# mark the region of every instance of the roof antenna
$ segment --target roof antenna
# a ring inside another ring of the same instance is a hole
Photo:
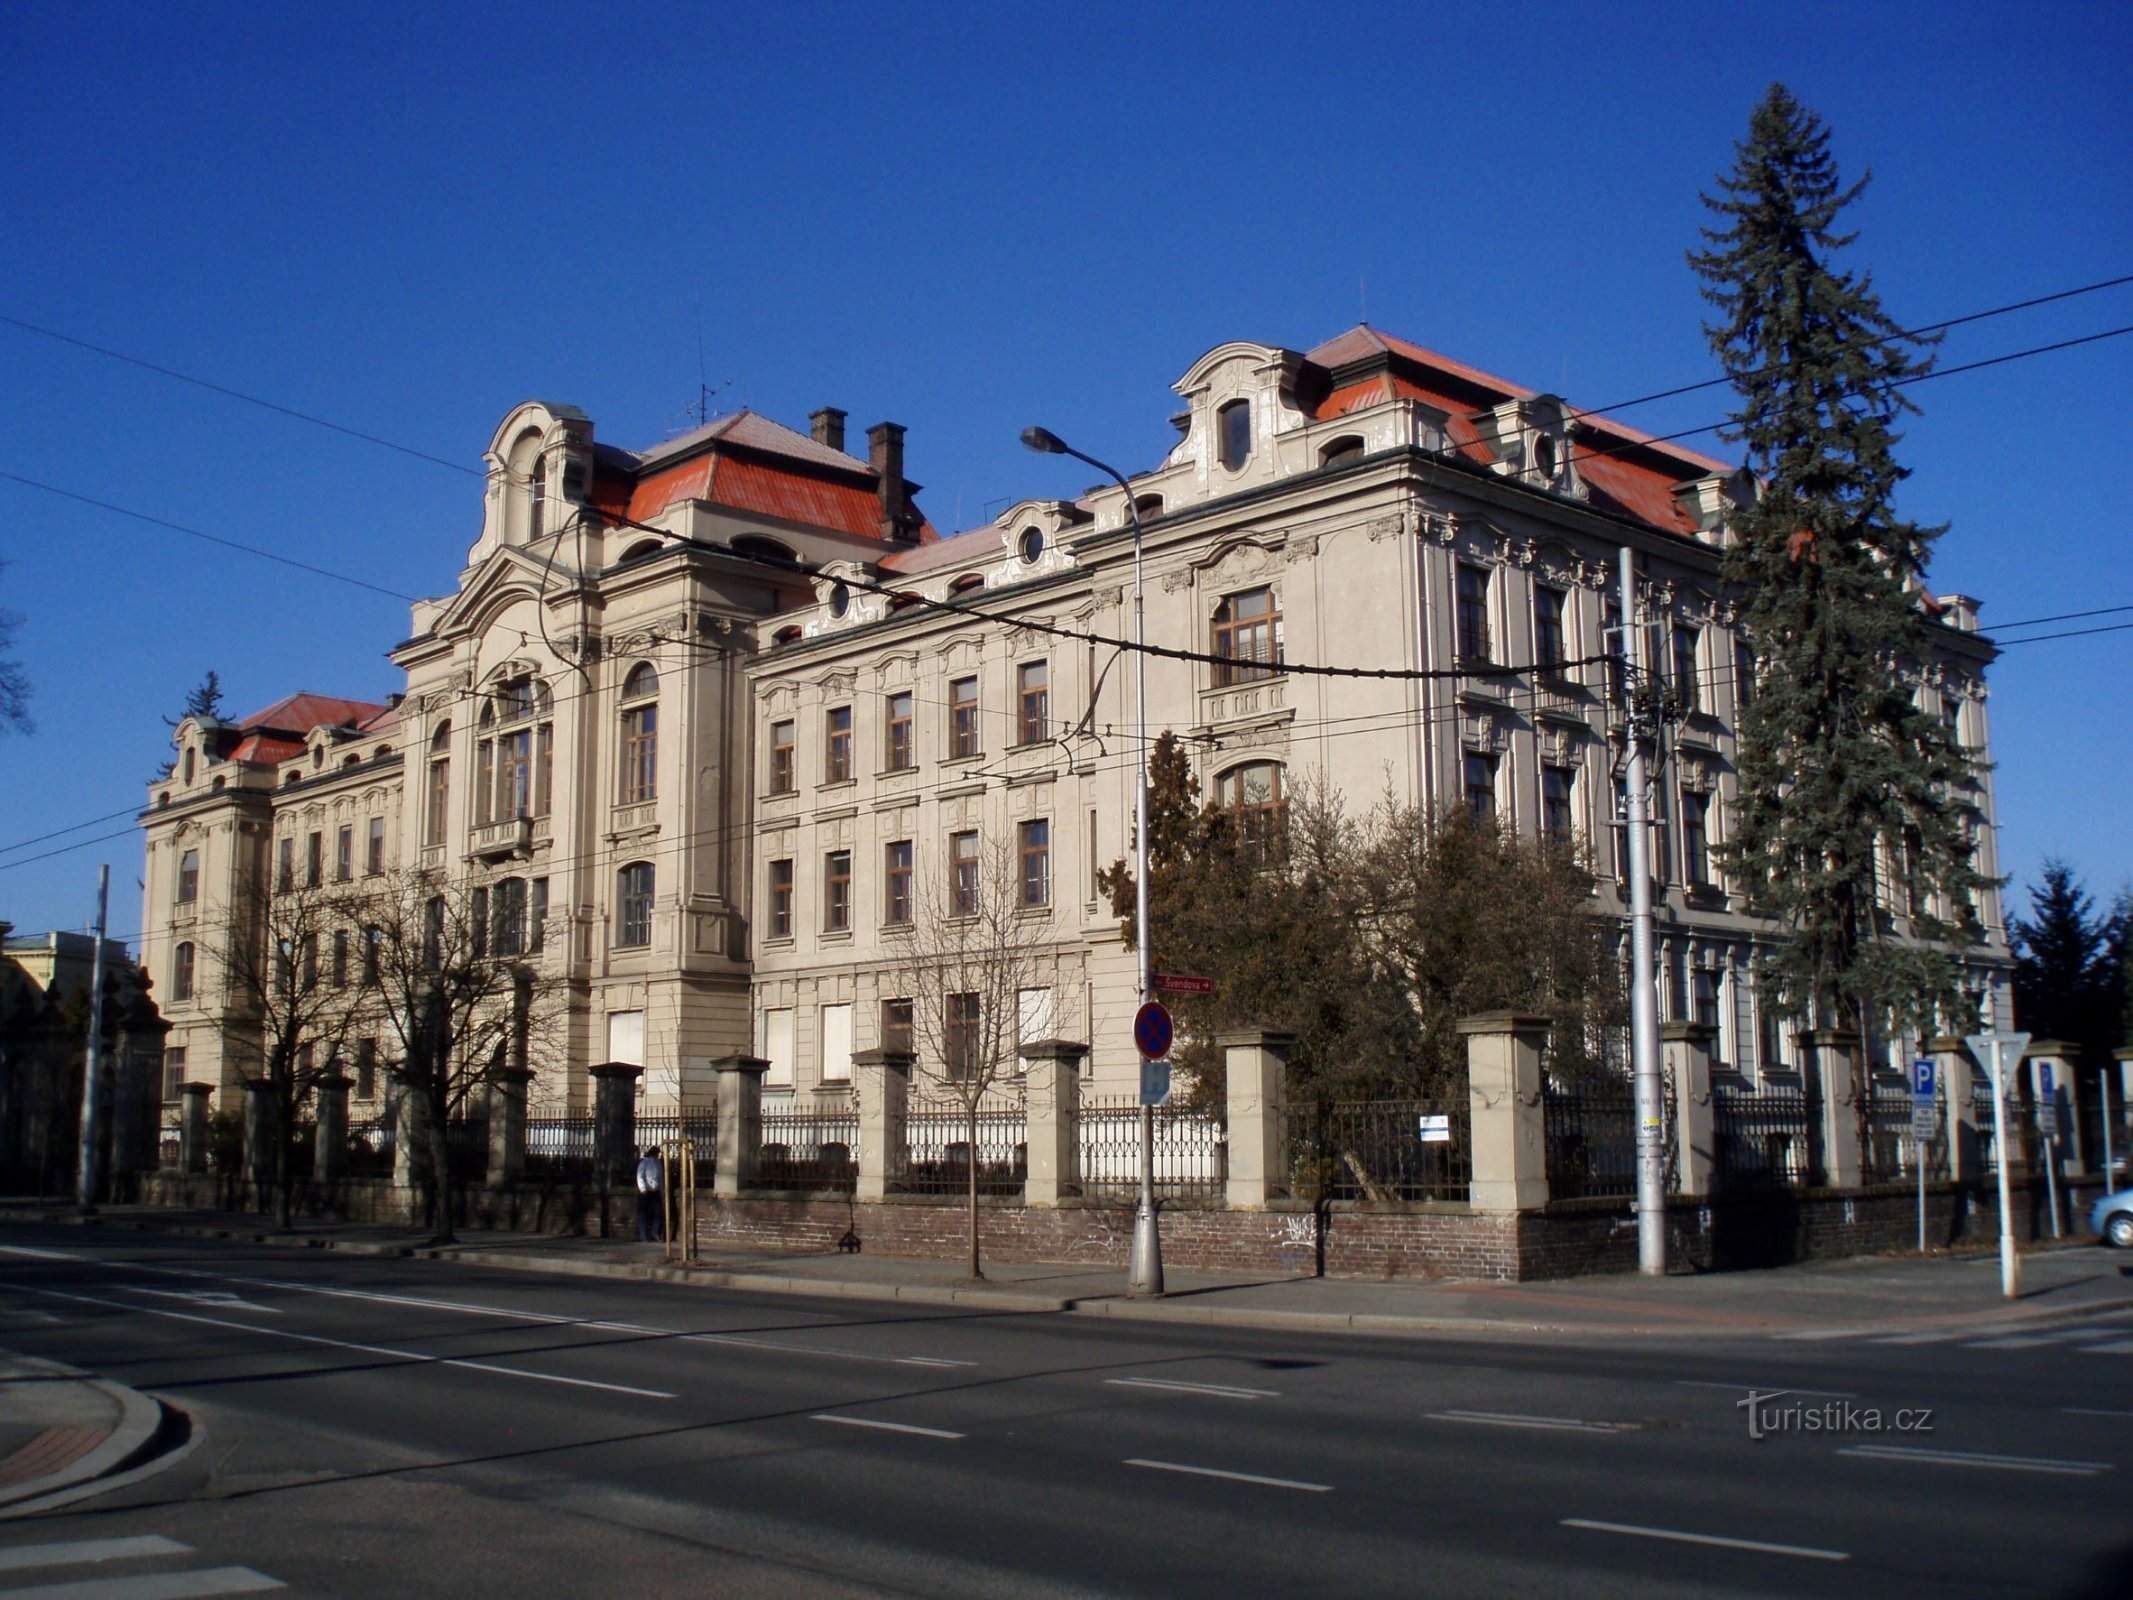
[[[1367,300],[1367,283],[1364,275],[1359,273],[1359,299],[1360,321],[1362,326],[1368,326]]]

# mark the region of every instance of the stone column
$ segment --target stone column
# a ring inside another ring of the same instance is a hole
[[[1226,1205],[1236,1209],[1264,1209],[1273,1191],[1287,1192],[1283,1116],[1285,1103],[1284,1074],[1287,1056],[1295,1041],[1292,1034],[1256,1029],[1217,1033],[1216,1042],[1224,1049],[1227,1086],[1228,1169],[1225,1188]]]
[[[2107,1187],[2113,1189],[2126,1186],[2120,1175],[2133,1171],[2133,1132],[2133,1118],[2127,1114],[2133,1106],[2133,1047],[2114,1050],[2112,1064],[2103,1068],[2103,1072],[2111,1074],[2109,1103],[2104,1109],[2112,1127],[2112,1148],[2117,1157],[2128,1161],[2127,1167],[2113,1173]]]
[[[112,1178],[114,1196],[123,1199],[139,1197],[141,1177],[158,1166],[162,1103],[163,1045],[172,1025],[162,1020],[146,993],[138,995],[121,1023],[116,1090],[113,1101]]]
[[[714,1060],[713,1069],[718,1074],[717,1159],[714,1193],[721,1198],[736,1196],[757,1184],[762,1144],[762,1079],[770,1063],[765,1059],[741,1054]],[[862,1122],[862,1161],[860,1183],[865,1183],[865,1130]]]
[[[880,1201],[905,1173],[908,1153],[907,1118],[910,1074],[916,1057],[911,1053],[874,1048],[853,1053],[859,1100],[860,1120],[856,1197],[863,1201]],[[1033,1126],[1030,1153],[1032,1177],[1038,1157]]]
[[[186,1174],[205,1174],[209,1166],[209,1098],[213,1092],[213,1085],[193,1082],[181,1085],[183,1100],[180,1139],[180,1167]]]
[[[428,1169],[430,1158],[428,1139],[429,1118],[426,1098],[410,1086],[395,1081],[389,1099],[393,1130],[393,1184],[403,1190],[416,1188],[420,1174]]]
[[[644,1069],[638,1065],[607,1063],[589,1068],[595,1083],[595,1165],[601,1191],[606,1192],[617,1181],[631,1178],[637,1161],[635,1114],[636,1087]]]
[[[348,1167],[348,1099],[354,1080],[337,1072],[329,1072],[316,1083],[315,1136],[312,1181],[322,1188],[336,1185],[346,1178]]]
[[[253,1183],[263,1187],[274,1181],[276,1120],[272,1085],[264,1081],[248,1080],[243,1085],[246,1095],[244,1132],[245,1142],[245,1172]]]
[[[2048,1101],[2055,1107],[2057,1152],[2064,1171],[2079,1173],[2088,1170],[2079,1115],[2079,1098],[2074,1066],[2080,1046],[2063,1040],[2033,1040],[2024,1052],[2034,1104],[2040,1108],[2038,1123],[2040,1138],[2044,1122],[2041,1109]],[[2052,1085],[2048,1094],[2044,1088],[2047,1077]]]
[[[534,1075],[528,1068],[506,1068],[494,1073],[487,1089],[488,1166],[485,1186],[494,1191],[514,1186],[523,1177],[526,1155],[526,1126],[529,1086]]]
[[[1980,1181],[1985,1175],[1979,1136],[1979,1109],[1976,1087],[1977,1069],[1962,1038],[1942,1035],[1926,1042],[1925,1049],[1934,1061],[1941,1091],[1948,1148],[1948,1173],[1951,1180],[1962,1184]]]
[[[1672,1020],[1661,1025],[1662,1066],[1675,1098],[1675,1193],[1699,1198],[1712,1192],[1716,1161],[1715,1119],[1712,1102],[1711,1063],[1718,1030],[1708,1024]]]
[[[1025,1066],[1027,1168],[1024,1197],[1027,1206],[1055,1207],[1063,1194],[1080,1194],[1079,1133],[1080,1067],[1088,1052],[1087,1044],[1054,1038],[1023,1044],[1020,1053]]]
[[[1471,1169],[1470,1205],[1477,1211],[1514,1212],[1539,1209],[1548,1199],[1543,1122],[1541,1060],[1550,1025],[1547,1018],[1500,1011],[1459,1019],[1458,1028],[1467,1041],[1469,1086]]]
[[[1859,1119],[1860,1100],[1865,1091],[1860,1068],[1859,1034],[1845,1029],[1805,1029],[1797,1035],[1807,1082],[1815,1087],[1820,1103],[1819,1135],[1823,1186],[1843,1189],[1856,1188],[1864,1181]]]

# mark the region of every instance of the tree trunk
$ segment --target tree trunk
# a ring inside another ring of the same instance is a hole
[[[287,1231],[292,1227],[293,1212],[292,1197],[293,1180],[294,1096],[291,1086],[284,1082],[276,1082],[274,1096],[276,1111],[275,1148],[275,1217],[278,1230]]]
[[[453,1195],[451,1176],[446,1097],[432,1090],[424,1096],[430,1102],[427,1134],[431,1157],[430,1187],[433,1229],[430,1243],[440,1245],[456,1244],[451,1207]]]
[[[969,1276],[974,1280],[982,1280],[984,1276],[981,1265],[978,1199],[978,1115],[976,1101],[966,1103],[966,1163]]]

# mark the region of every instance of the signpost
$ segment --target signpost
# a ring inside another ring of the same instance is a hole
[[[2053,1239],[2062,1237],[2057,1177],[2059,1129],[2058,1105],[2053,1067],[2049,1060],[2040,1060],[2036,1066],[2037,1110],[2038,1133],[2044,1148],[2044,1161]]]
[[[2006,1055],[2018,1063],[2031,1038],[2026,1032],[1993,1030],[1969,1036],[1966,1041],[1974,1057],[1986,1065],[1992,1088],[1994,1107],[1994,1140],[1997,1183],[2003,1296],[2011,1300],[2018,1295],[2019,1265],[2013,1242],[2005,1110],[2006,1076]]]
[[[1912,1124],[1918,1192],[1918,1251],[1923,1256],[1927,1247],[1926,1192],[1926,1171],[1931,1142],[1936,1129],[1937,1097],[1937,1078],[1934,1061],[1930,1058],[1917,1058],[1912,1064]]]

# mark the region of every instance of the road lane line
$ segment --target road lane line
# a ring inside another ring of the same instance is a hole
[[[901,1364],[950,1369],[972,1368],[978,1365],[975,1361],[919,1356],[904,1356],[891,1358]]]
[[[826,1413],[813,1415],[810,1419],[819,1422],[947,1440],[960,1440],[966,1436],[962,1433],[922,1426],[889,1421]]]
[[[2125,1354],[2133,1354],[2133,1340],[2123,1340],[2104,1344],[2090,1345],[2081,1347],[2083,1353]]]
[[[274,1315],[284,1315],[279,1309],[256,1304],[226,1291],[211,1290],[192,1292],[177,1290],[162,1290],[127,1284],[114,1286],[127,1292],[164,1298],[175,1299],[227,1309],[240,1309]]]
[[[1105,1379],[1106,1385],[1143,1388],[1249,1400],[1281,1397],[1277,1391],[1146,1377],[1125,1377]]]
[[[413,1363],[457,1367],[528,1380],[666,1400],[678,1398],[674,1393],[599,1381],[514,1369],[461,1358],[450,1358],[240,1322],[38,1288],[32,1292],[128,1312],[205,1325],[262,1336],[406,1360]]]
[[[1322,1484],[1142,1458],[1127,1458],[1123,1464],[1140,1468],[1313,1493],[1331,1493],[1334,1486]]]
[[[217,1596],[285,1589],[283,1582],[246,1567],[223,1567],[167,1573],[95,1578],[0,1591],[9,1600],[205,1600]]]
[[[2013,1470],[2072,1476],[2095,1476],[2115,1469],[2111,1462],[2052,1459],[1940,1450],[1888,1445],[1862,1445],[1837,1449],[1836,1454],[1869,1459],[1975,1468]]]
[[[1565,1518],[1560,1520],[1562,1526],[1682,1543],[1837,1562],[1850,1560],[1849,1553],[1836,1550],[1738,1538],[1580,1518]]]
[[[38,1259],[73,1261],[82,1261],[89,1258],[76,1254],[52,1250],[21,1246],[0,1246],[0,1254],[16,1255]]]
[[[160,1535],[146,1535],[39,1544],[0,1549],[0,1571],[49,1566],[61,1566],[158,1555],[180,1555],[192,1553],[191,1547]]]
[[[1579,1419],[1486,1412],[1454,1409],[1424,1413],[1430,1419],[1455,1421],[1516,1428],[1612,1434],[1635,1431],[1634,1425]]]
[[[2111,1418],[2133,1418],[2133,1409],[2094,1408],[2076,1407],[2061,1407],[2062,1414]]]
[[[1963,1338],[1973,1330],[1943,1330],[1906,1334],[1876,1338],[1869,1342],[1880,1345],[1915,1346],[1950,1342]]]
[[[1748,1393],[1776,1393],[1788,1396],[1796,1395],[1827,1398],[1846,1399],[1858,1398],[1857,1392],[1833,1391],[1790,1387],[1780,1388],[1775,1385],[1751,1385],[1710,1380],[1674,1380],[1675,1385],[1712,1388]]]
[[[1967,1350],[2006,1350],[2030,1348],[2055,1342],[2057,1335],[2034,1336],[2030,1335],[1967,1342],[1961,1347]]]

